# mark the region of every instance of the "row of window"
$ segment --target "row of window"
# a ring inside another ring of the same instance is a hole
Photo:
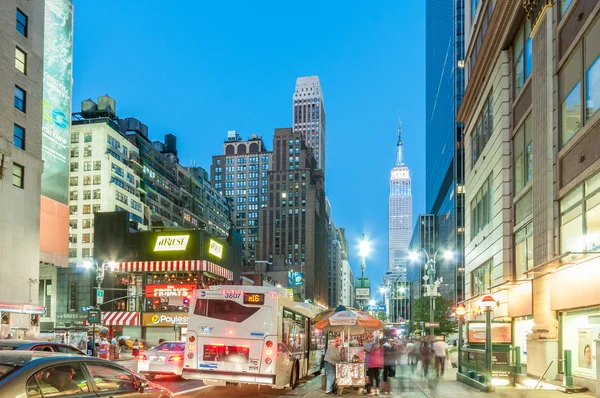
[[[95,189],[93,190],[83,190],[83,200],[97,200],[101,199],[101,190],[99,189]],[[70,192],[70,200],[78,200],[79,198],[79,191],[77,190],[73,190],[71,191]]]
[[[492,193],[493,191],[492,178],[491,174],[482,185],[477,193],[471,202],[470,208],[471,212],[471,237],[474,238],[492,219]]]
[[[490,138],[493,133],[493,98],[491,93],[490,93],[476,122],[476,124],[471,135],[472,163],[472,167],[475,165]]]
[[[248,163],[258,163],[259,159],[259,157],[257,156],[251,156],[249,157],[248,158]],[[225,164],[229,165],[234,164],[236,163],[235,158],[229,157],[225,159]],[[266,163],[268,167],[269,157],[268,155],[264,155],[260,157],[260,158],[261,162]],[[239,157],[237,163],[240,164],[246,164],[246,158],[244,157]],[[221,165],[221,159],[216,159],[216,165],[219,166]]]
[[[81,206],[82,212],[82,214],[88,214],[97,213],[101,211],[101,205],[99,204],[95,204],[91,205],[83,205]],[[70,215],[78,215],[79,213],[79,206],[77,205],[70,205]]]

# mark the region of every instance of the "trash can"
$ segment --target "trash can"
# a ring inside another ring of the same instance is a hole
[[[100,345],[99,353],[99,357],[105,359],[109,359],[110,351],[110,344],[107,342],[102,342]]]

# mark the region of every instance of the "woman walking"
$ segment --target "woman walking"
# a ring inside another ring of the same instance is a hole
[[[420,352],[420,357],[421,365],[423,372],[423,377],[427,377],[430,364],[431,364],[432,355],[432,351],[428,341],[424,341],[421,347]]]
[[[383,371],[383,395],[391,394],[391,382],[390,378],[395,377],[395,370],[397,355],[397,348],[389,343],[389,341],[385,341],[383,345],[384,364]]]
[[[369,395],[379,395],[380,383],[380,372],[383,367],[384,363],[384,359],[383,348],[376,339],[371,348],[369,354],[369,370],[368,368],[369,383],[371,386],[371,391]]]

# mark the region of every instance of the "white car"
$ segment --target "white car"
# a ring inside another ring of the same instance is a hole
[[[185,343],[180,341],[166,341],[148,350],[141,353],[138,357],[138,372],[151,378],[157,375],[174,375],[180,377],[182,374],[184,359]]]

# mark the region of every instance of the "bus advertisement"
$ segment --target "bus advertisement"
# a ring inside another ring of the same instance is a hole
[[[235,286],[227,285],[194,291],[190,300],[186,353],[184,361],[183,378],[222,383],[262,384],[277,387],[295,387],[299,379],[321,370],[326,345],[327,333],[314,328],[311,321],[321,310],[318,306],[289,300],[286,289],[273,287]]]

